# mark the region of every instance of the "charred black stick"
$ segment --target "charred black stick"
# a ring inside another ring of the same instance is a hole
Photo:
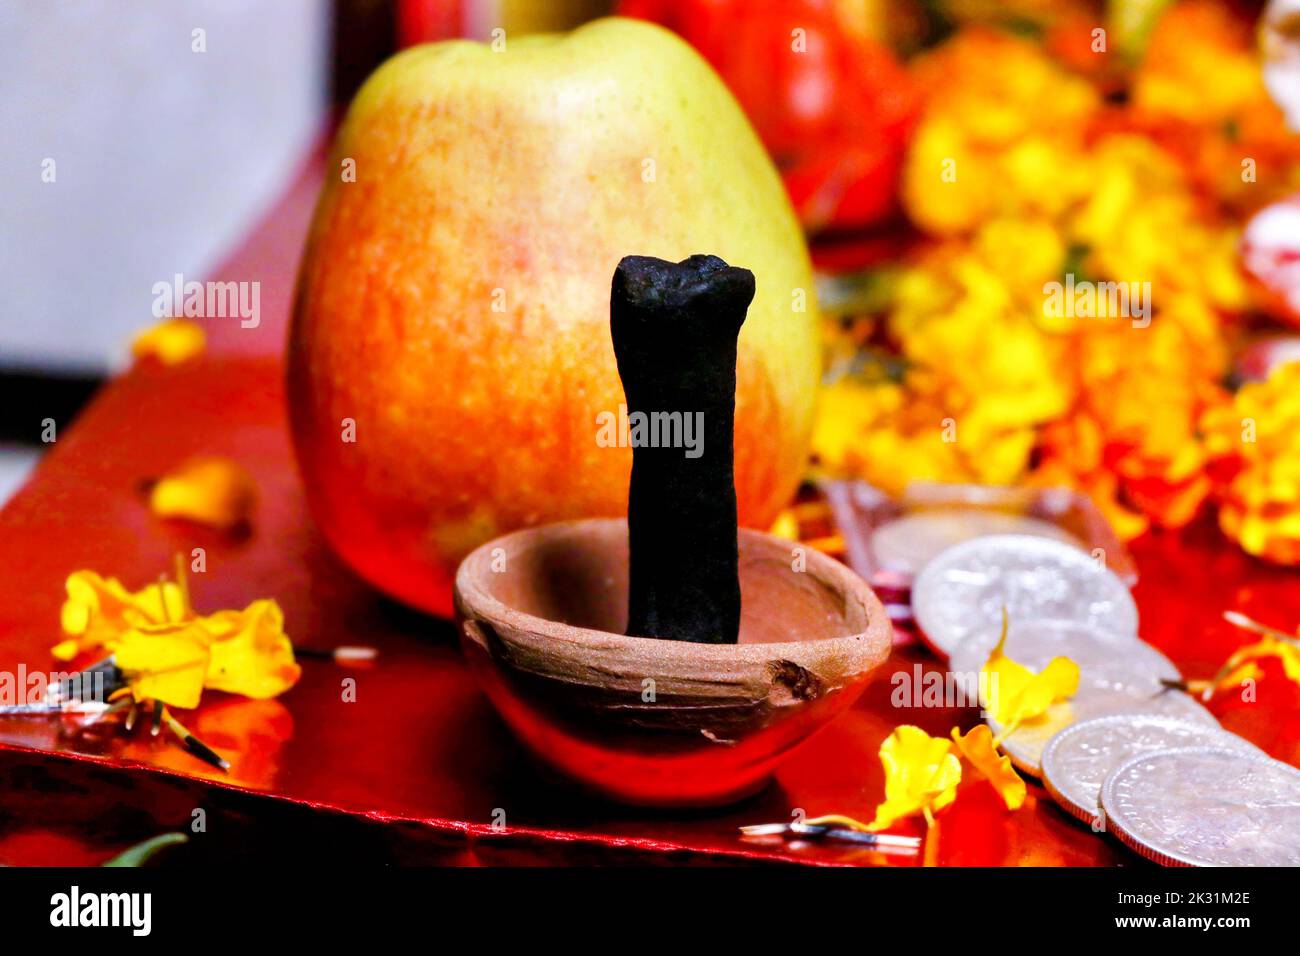
[[[678,263],[640,256],[624,257],[614,274],[611,297],[611,334],[627,403],[628,441],[634,449],[628,508],[630,551],[629,635],[722,644],[738,641],[741,599],[738,572],[737,506],[734,482],[733,435],[738,335],[755,292],[754,274],[713,256],[696,255]]]

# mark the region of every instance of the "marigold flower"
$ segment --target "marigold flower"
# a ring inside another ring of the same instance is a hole
[[[1132,96],[1136,108],[1201,124],[1221,124],[1269,101],[1262,77],[1251,28],[1217,2],[1192,2],[1179,4],[1160,18],[1151,36],[1145,56],[1134,78]]]
[[[69,638],[51,650],[58,659],[68,660],[83,650],[100,649],[112,654],[137,700],[156,700],[182,709],[197,707],[203,688],[214,689],[258,699],[272,698],[292,687],[301,676],[278,604],[271,600],[256,600],[240,611],[225,610],[209,615],[196,615],[190,607],[185,582],[159,582],[133,594],[114,579],[105,579],[91,571],[77,571],[67,579],[68,598],[62,612],[63,628]]]
[[[1062,214],[1087,187],[1086,170],[1076,161],[1091,117],[1099,107],[1099,97],[1087,82],[1060,69],[1034,44],[992,31],[969,30],[919,59],[914,68],[919,87],[929,95],[925,113],[915,133],[904,170],[901,199],[911,219],[928,231],[945,236],[967,231],[996,215]]]
[[[1266,381],[1244,385],[1235,395],[1230,406],[1209,410],[1201,420],[1208,447],[1215,456],[1218,472],[1230,476],[1218,491],[1220,528],[1250,554],[1284,565],[1300,565],[1300,361],[1276,367]]]
[[[1060,485],[1088,493],[1125,541],[1153,526],[1175,528],[1193,521],[1211,499],[1219,503],[1219,523],[1251,553],[1279,562],[1300,564],[1299,453],[1286,440],[1261,438],[1251,452],[1232,451],[1244,412],[1234,408],[1218,427],[1215,412],[1231,402],[1224,389],[1236,316],[1256,305],[1237,253],[1239,209],[1288,182],[1300,182],[1300,139],[1286,134],[1263,88],[1248,31],[1213,3],[1177,4],[1158,18],[1149,54],[1134,73],[1129,103],[1109,106],[1086,78],[1066,70],[1033,41],[971,28],[915,60],[912,69],[925,104],[906,163],[901,202],[913,223],[936,238],[919,249],[895,282],[893,307],[872,329],[872,346],[893,348],[901,358],[899,374],[879,382],[840,381],[829,386],[813,439],[819,465],[898,493],[912,480]],[[1110,314],[1047,307],[1049,285],[1068,280],[1103,298],[1103,284],[1123,284],[1129,308]],[[1246,200],[1241,196],[1242,156],[1257,158],[1268,175]]]
[[[1160,18],[1148,52],[1133,78],[1130,110],[1137,124],[1179,157],[1198,189],[1206,190],[1227,207],[1242,212],[1254,211],[1261,202],[1283,197],[1300,185],[1300,144],[1287,128],[1284,113],[1268,93],[1254,29],[1224,5],[1207,0],[1178,3]],[[1257,176],[1243,176],[1243,160],[1248,158]]]

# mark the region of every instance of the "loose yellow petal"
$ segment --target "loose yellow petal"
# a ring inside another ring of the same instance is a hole
[[[165,365],[177,364],[202,353],[206,346],[206,334],[201,326],[189,319],[174,317],[164,320],[138,333],[131,344],[132,355],[137,359],[153,358]]]
[[[935,738],[913,725],[901,725],[882,743],[879,753],[885,773],[885,800],[877,807],[876,816],[868,828],[874,831],[885,829],[898,820],[919,812],[933,813],[953,802],[961,776],[961,762],[952,751],[952,743],[944,738]]]
[[[230,528],[247,521],[256,500],[256,488],[252,479],[241,465],[229,459],[217,457],[202,457],[188,461],[159,479],[151,490],[150,507],[157,516],[167,518],[181,518],[222,529]]]
[[[1053,658],[1043,670],[1038,673],[1006,656],[1004,650],[1008,634],[1008,620],[1004,611],[1001,637],[981,671],[987,711],[1006,731],[1018,724],[1041,717],[1053,703],[1068,699],[1077,692],[1080,674],[1077,664],[1065,657]]]
[[[103,577],[92,571],[84,570],[71,573],[66,582],[67,598],[61,610],[61,624],[63,632],[69,639],[58,644],[51,652],[60,660],[70,660],[82,651],[101,648],[112,650],[124,632],[136,627],[162,624],[179,616],[183,607],[181,592],[174,583],[149,585],[137,592],[128,591],[117,579]]]
[[[1253,663],[1268,658],[1275,658],[1281,663],[1285,676],[1293,682],[1300,684],[1300,646],[1271,636],[1266,636],[1258,642],[1241,647],[1231,655],[1220,671],[1228,673],[1225,678],[1220,679],[1220,684],[1238,684],[1248,676],[1253,677],[1263,673],[1256,668],[1253,674],[1246,669]]]
[[[205,687],[238,694],[257,699],[266,699],[279,695],[294,685],[301,675],[301,668],[295,661],[291,642],[284,632],[282,611],[274,601],[260,600],[252,603],[243,612],[223,612],[210,618],[205,625],[214,636]]]
[[[80,653],[82,648],[77,640],[73,639],[69,639],[56,644],[51,650],[51,654],[58,660],[66,662],[70,661]]]
[[[963,735],[954,727],[951,733],[952,738],[961,754],[996,790],[1009,810],[1017,810],[1026,799],[1027,789],[1025,782],[1013,768],[1009,757],[997,751],[991,730],[987,725],[979,724]]]
[[[125,673],[133,694],[137,700],[157,700],[182,709],[198,707],[209,665],[211,637],[197,620],[181,624],[133,629],[123,634],[114,652],[115,663]]]
[[[1258,682],[1264,675],[1263,671],[1255,661],[1249,661],[1226,673],[1222,678],[1212,682],[1201,682],[1208,688],[1210,693],[1241,688],[1247,681]]]

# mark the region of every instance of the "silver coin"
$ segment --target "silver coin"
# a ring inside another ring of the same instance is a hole
[[[997,630],[1004,606],[1012,620],[1051,619],[1073,621],[1104,627],[1120,634],[1136,634],[1138,622],[1137,608],[1128,589],[1118,577],[1081,550],[1061,542],[1029,535],[991,535],[968,540],[944,550],[923,568],[912,587],[912,602],[916,620],[928,644],[948,656],[969,636]]]
[[[1054,736],[1074,723],[1114,714],[1141,713],[1170,716],[1217,728],[1215,717],[1188,694],[1167,688],[1164,682],[1181,679],[1176,666],[1160,652],[1134,636],[1070,621],[1012,621],[1004,651],[1009,658],[1039,672],[1055,657],[1068,657],[1080,667],[1079,689],[1070,700],[1053,704],[1043,716],[1019,725],[1001,741],[1003,749],[1020,771],[1039,777],[1043,751]],[[982,696],[986,688],[980,686],[977,676],[995,646],[999,633],[983,632],[960,644],[951,661],[952,671]],[[1001,736],[1004,728],[988,714],[985,719],[996,736]]]
[[[950,508],[914,512],[883,524],[871,533],[871,547],[876,563],[883,569],[910,576],[914,575],[946,548],[976,537],[997,534],[1020,534],[1052,539],[1081,548],[1082,544],[1078,538],[1049,521],[1013,513],[977,508]]]
[[[1043,750],[1040,760],[1043,784],[1056,802],[1078,819],[1091,823],[1100,816],[1100,789],[1107,775],[1122,763],[1140,754],[1189,746],[1209,746],[1258,754],[1263,752],[1248,741],[1228,731],[1205,724],[1153,713],[1124,713],[1077,722],[1054,735]]]
[[[1116,683],[1132,682],[1140,678],[1144,686],[1166,679],[1179,679],[1179,673],[1167,657],[1129,631],[1119,631],[1081,621],[1045,619],[1019,619],[1009,615],[1007,639],[1004,649],[1006,656],[1035,670],[1042,670],[1054,657],[1066,656],[1079,665],[1082,678],[1103,679]],[[1001,636],[1001,621],[997,625],[974,633],[954,650],[950,658],[950,669],[960,673],[977,672],[984,666]]]
[[[1108,775],[1100,792],[1108,830],[1141,855],[1168,866],[1300,866],[1300,770],[1267,757],[1219,748],[1198,747],[1174,749],[1141,755],[1125,762]]]

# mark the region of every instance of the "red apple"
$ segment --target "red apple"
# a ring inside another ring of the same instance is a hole
[[[301,271],[289,352],[289,396],[294,439],[308,498],[320,526],[338,552],[372,583],[409,604],[446,615],[454,567],[475,546],[512,529],[555,520],[625,514],[631,449],[601,446],[597,415],[616,413],[623,398],[609,333],[610,282],[620,257],[636,253],[677,261],[697,252],[715,254],[755,272],[758,290],[740,337],[735,435],[736,483],[741,523],[765,528],[792,495],[804,468],[820,361],[813,279],[804,239],[775,168],[731,94],[701,57],[669,31],[639,21],[612,19],[589,24],[567,36],[507,38],[503,49],[460,41],[410,48],[379,69],[359,93],[339,134]]]

